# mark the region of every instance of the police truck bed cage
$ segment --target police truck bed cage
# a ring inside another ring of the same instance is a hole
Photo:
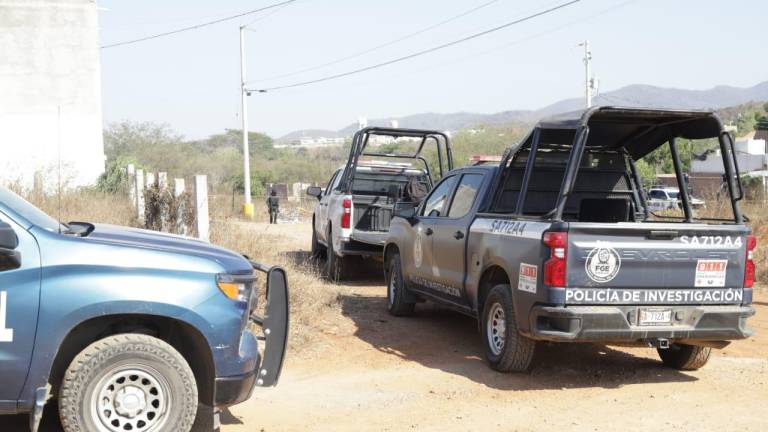
[[[684,220],[688,222],[692,221],[691,199],[684,179],[676,138],[693,139],[718,138],[734,217],[728,221],[738,223],[742,222],[742,216],[737,204],[743,197],[742,187],[739,179],[733,139],[724,129],[718,116],[713,112],[631,108],[603,106],[585,110],[568,113],[541,120],[523,141],[507,150],[502,158],[501,167],[508,168],[515,156],[525,151],[529,152],[525,168],[526,172],[517,198],[516,213],[521,213],[537,152],[544,151],[569,153],[556,206],[542,217],[562,220],[566,201],[573,190],[584,152],[614,152],[618,155],[624,155],[636,186],[642,185],[635,162],[665,144],[669,144],[679,188]],[[649,213],[643,196],[638,196],[639,200],[647,217]],[[503,186],[504,176],[500,176],[498,186]],[[497,187],[497,193],[503,193],[502,187]]]
[[[446,173],[453,169],[453,159],[449,137],[443,132],[432,130],[376,127],[366,127],[355,133],[349,155],[346,169],[338,187],[343,190],[350,190],[355,174],[355,167],[359,166],[361,156],[420,160],[423,163],[427,174],[434,179],[438,179],[431,174],[429,162],[422,154],[428,141],[433,141],[436,149],[437,163],[440,178]],[[366,151],[371,136],[388,136],[394,138],[415,138],[420,140],[415,152],[408,154],[379,153]]]

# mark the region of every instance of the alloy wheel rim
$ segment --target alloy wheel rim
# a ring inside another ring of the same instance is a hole
[[[491,307],[488,317],[487,324],[487,334],[488,344],[493,354],[498,356],[503,351],[505,343],[506,333],[506,324],[505,313],[502,305],[498,303],[494,303]]]
[[[396,292],[396,274],[393,269],[392,275],[391,273],[390,280],[388,294],[388,299],[389,307],[393,305]]]
[[[121,432],[125,431],[140,432],[159,431],[166,422],[172,403],[172,395],[168,381],[157,371],[145,365],[132,365],[123,365],[115,368],[104,375],[95,388],[91,401],[93,420],[101,432]]]

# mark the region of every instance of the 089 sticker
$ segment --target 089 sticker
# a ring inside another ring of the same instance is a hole
[[[608,246],[601,246],[591,250],[586,259],[585,268],[587,276],[596,283],[605,283],[613,280],[620,270],[621,262],[621,258],[616,250]]]

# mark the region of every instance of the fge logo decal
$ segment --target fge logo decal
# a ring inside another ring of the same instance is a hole
[[[605,283],[611,281],[618,274],[621,264],[621,258],[615,249],[607,246],[602,246],[592,249],[588,255],[585,265],[585,269],[587,274],[590,279],[598,283]]]

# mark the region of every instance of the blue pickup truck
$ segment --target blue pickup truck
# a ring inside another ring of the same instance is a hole
[[[199,404],[220,409],[247,400],[255,386],[274,386],[279,377],[285,352],[288,327],[288,294],[286,274],[280,267],[269,268],[242,255],[190,238],[124,227],[77,222],[62,224],[7,189],[0,188],[0,384],[0,414],[30,413],[30,430],[37,431],[45,404],[50,399],[57,399],[61,423],[66,432],[167,431],[189,431],[195,420]],[[264,315],[256,316],[260,272],[266,274],[266,303]],[[259,353],[258,339],[265,340],[263,353]]]

